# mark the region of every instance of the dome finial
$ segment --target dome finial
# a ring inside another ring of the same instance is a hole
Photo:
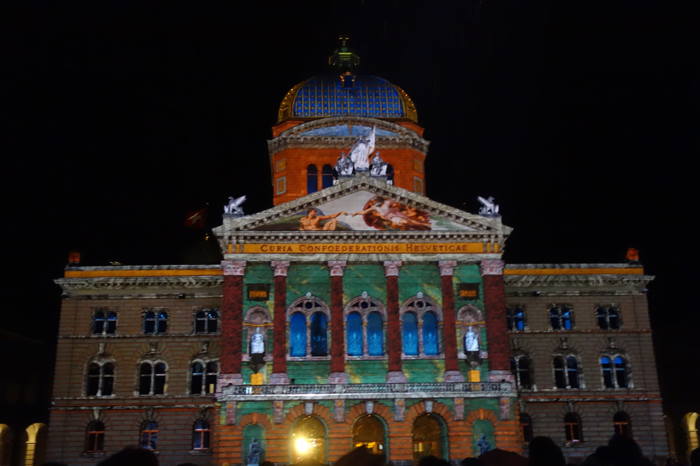
[[[360,63],[360,57],[356,52],[347,45],[350,39],[348,35],[342,34],[338,38],[340,45],[329,58],[329,65],[338,72],[345,86],[350,87],[354,81],[354,74]]]

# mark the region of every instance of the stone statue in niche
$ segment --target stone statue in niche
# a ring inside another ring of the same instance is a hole
[[[485,435],[482,435],[477,443],[478,449],[479,447],[480,455],[481,455],[491,450],[491,446]]]
[[[259,441],[255,438],[249,443],[248,453],[246,459],[248,466],[258,466],[262,462],[264,451]]]
[[[464,351],[468,362],[473,366],[480,364],[480,353],[479,334],[474,330],[474,326],[467,326],[467,330],[464,335]]]
[[[264,358],[265,354],[265,347],[264,338],[262,334],[259,330],[252,334],[249,347],[250,360],[249,364],[254,373],[257,373],[265,364]]]

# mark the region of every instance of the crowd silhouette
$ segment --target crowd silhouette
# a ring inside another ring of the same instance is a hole
[[[566,466],[567,464],[561,448],[549,437],[536,437],[530,442],[527,458],[516,453],[498,449],[492,449],[477,457],[464,458],[458,466]],[[633,439],[616,433],[606,445],[599,447],[580,464],[584,466],[653,466],[653,462],[644,457],[638,444]],[[134,447],[128,447],[99,462],[97,466],[159,466],[158,456],[151,450]],[[333,466],[393,466],[392,461],[387,461],[384,455],[373,454],[366,447],[358,447],[341,457]],[[452,466],[449,461],[433,456],[426,456],[417,461],[416,466]],[[693,450],[690,456],[690,463],[684,463],[669,459],[665,466],[680,466],[686,464],[690,466],[700,466],[700,448]],[[317,461],[307,460],[295,464],[299,466],[322,466]],[[259,466],[275,466],[270,461],[263,461]],[[61,463],[45,463],[44,466],[66,466]],[[181,463],[176,466],[197,466],[193,463]]]

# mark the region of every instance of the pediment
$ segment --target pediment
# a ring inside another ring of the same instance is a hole
[[[217,234],[251,231],[264,232],[293,232],[312,231],[328,233],[359,232],[375,233],[404,232],[424,233],[437,232],[484,235],[507,236],[512,229],[502,225],[500,217],[486,217],[469,213],[434,201],[424,196],[387,184],[384,180],[365,176],[357,176],[340,182],[336,185],[258,213],[241,217],[224,216],[224,225],[217,230]]]

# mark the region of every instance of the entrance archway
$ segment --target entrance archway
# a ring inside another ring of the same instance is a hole
[[[292,463],[295,464],[303,461],[312,460],[321,463],[326,463],[326,429],[324,425],[320,420],[313,416],[306,416],[297,421],[292,429],[291,440],[291,453]]]
[[[698,433],[698,425],[700,417],[697,412],[691,412],[686,414],[683,418],[683,429],[686,433],[687,457],[688,459],[691,452],[696,448],[700,447],[700,443]]]
[[[375,415],[363,415],[357,419],[353,427],[353,447],[364,446],[375,454],[386,454],[385,447],[385,429],[383,423]]]
[[[443,425],[439,418],[432,414],[424,414],[416,418],[413,425],[413,452],[414,460],[418,460],[423,457],[431,455],[440,458],[444,458],[443,449],[444,438],[445,438]]]

